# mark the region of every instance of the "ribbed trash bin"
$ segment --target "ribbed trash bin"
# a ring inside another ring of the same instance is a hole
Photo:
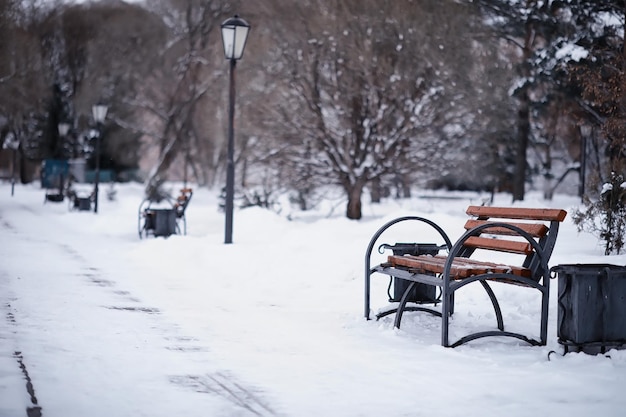
[[[74,208],[80,211],[90,211],[91,209],[91,198],[89,197],[77,197],[74,201]]]
[[[161,236],[166,237],[176,233],[176,211],[173,209],[151,209],[154,225],[154,236],[157,237]]]
[[[570,351],[583,352],[591,354],[603,353],[613,348],[626,349],[626,266],[620,266],[608,264],[567,264],[554,266],[551,271],[558,273],[558,301],[557,330],[558,342],[563,345],[566,353]]]

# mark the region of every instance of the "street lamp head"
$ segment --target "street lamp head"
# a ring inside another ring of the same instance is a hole
[[[61,137],[65,137],[69,131],[70,127],[70,124],[65,122],[62,122],[58,124],[58,132]]]
[[[98,103],[92,107],[92,112],[94,120],[98,123],[100,123],[104,122],[108,110],[108,106],[104,104],[100,103]]]
[[[237,15],[224,21],[221,25],[221,30],[225,56],[226,59],[231,60],[240,60],[243,54],[250,27],[248,23]]]

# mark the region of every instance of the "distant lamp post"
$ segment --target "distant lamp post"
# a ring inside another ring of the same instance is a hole
[[[95,153],[96,165],[95,169],[94,192],[94,213],[98,213],[99,182],[100,178],[100,151],[102,131],[102,125],[105,119],[108,110],[108,106],[100,103],[93,106],[92,109],[93,118],[97,125],[97,130],[98,132],[96,140]]]
[[[58,148],[61,150],[59,155],[65,159],[66,155],[66,142],[68,133],[70,128],[70,124],[66,122],[60,122],[57,127],[58,128],[59,140]],[[62,175],[59,187],[59,194],[63,194],[63,190],[66,179]]]
[[[248,23],[237,15],[224,21],[221,25],[221,29],[225,58],[230,61],[229,107],[228,149],[227,172],[225,212],[226,217],[225,232],[225,244],[232,244],[234,192],[234,179],[235,175],[234,156],[234,123],[235,101],[235,70],[237,60],[241,59],[244,51],[250,27]]]
[[[15,184],[15,178],[17,162],[17,155],[19,148],[20,143],[16,136],[10,131],[7,136],[3,145],[3,149],[8,149],[12,150],[12,161],[11,184],[11,196],[15,195],[14,194]]]
[[[58,125],[58,131],[61,147],[63,150],[64,157],[65,155],[65,148],[68,132],[69,134],[70,127],[71,127],[69,123],[65,122],[60,122]]]

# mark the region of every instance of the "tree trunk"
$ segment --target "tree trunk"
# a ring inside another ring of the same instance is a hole
[[[361,206],[361,199],[363,191],[364,184],[358,184],[349,186],[346,190],[348,197],[347,210],[346,214],[347,214],[348,219],[357,220],[361,219],[362,215]]]
[[[170,139],[170,141],[162,150],[157,165],[148,179],[145,188],[145,196],[148,198],[152,198],[158,195],[161,184],[165,181],[167,172],[173,161],[178,155],[180,148],[180,140],[177,136]]]
[[[515,163],[513,183],[513,201],[520,201],[524,200],[525,192],[525,185],[527,165],[527,150],[530,133],[530,109],[531,101],[529,93],[530,86],[526,84],[519,93],[519,105],[517,117],[517,149],[515,159]],[[530,77],[529,60],[532,54],[533,45],[535,34],[532,21],[526,21],[526,30],[523,48],[523,53],[521,71],[521,76],[527,84]]]
[[[371,183],[369,188],[370,190],[371,202],[374,203],[379,203],[381,202],[382,194],[381,183],[380,178],[375,178]]]
[[[624,125],[626,121],[626,47],[623,43],[620,70],[620,82],[621,88],[619,92],[619,106],[616,106],[616,118],[619,121],[615,124],[620,127],[616,129],[617,133],[611,142],[611,170],[620,174],[626,175],[626,135],[624,132]],[[622,17],[623,19],[626,15],[626,9]]]
[[[402,177],[402,198],[409,199],[412,197],[411,188],[412,183],[408,175],[404,174]]]
[[[544,176],[544,185],[543,198],[548,201],[552,201],[554,193],[556,186],[552,183],[554,183],[554,179],[552,175],[551,174],[547,174],[545,175]]]
[[[513,201],[520,201],[524,200],[525,192],[525,184],[527,165],[527,160],[526,156],[530,131],[529,115],[530,99],[528,95],[528,91],[525,89],[520,98],[520,106],[518,112],[518,122],[517,145],[513,183]]]
[[[33,182],[36,178],[36,167],[40,164],[36,164],[28,160],[21,150],[19,153],[19,161],[18,165],[20,181],[23,184],[27,184]]]

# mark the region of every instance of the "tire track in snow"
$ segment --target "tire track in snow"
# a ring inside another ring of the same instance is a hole
[[[26,408],[27,417],[42,417],[42,407],[39,406],[32,381],[30,376],[27,370],[22,352],[16,351],[14,355],[24,376],[26,380],[26,388],[30,398],[31,405]]]
[[[171,381],[182,386],[193,389],[197,392],[217,395],[234,404],[253,415],[262,417],[277,416],[274,410],[256,393],[237,382],[234,376],[221,372],[196,376],[176,376],[171,378]]]
[[[42,417],[42,409],[36,396],[34,385],[29,373],[24,356],[21,350],[15,350],[12,355],[24,378],[25,382],[25,386],[30,403],[26,408],[26,417]],[[14,329],[9,332],[13,335],[17,333],[16,329],[18,325],[11,303],[12,298],[3,302],[6,313],[5,318],[10,329]],[[14,235],[18,234],[16,228],[8,221],[0,216],[0,225],[4,232],[8,232]],[[3,292],[6,297],[7,294],[5,288]]]
[[[25,387],[31,404],[26,407],[26,417],[42,417],[42,408],[39,404],[37,397],[36,397],[34,385],[27,368],[23,353],[20,351],[14,351],[12,357],[16,359],[17,365],[21,371],[25,381]],[[6,303],[5,307],[7,311],[6,316],[6,320],[10,327],[17,327],[18,325],[16,318],[10,303]]]

